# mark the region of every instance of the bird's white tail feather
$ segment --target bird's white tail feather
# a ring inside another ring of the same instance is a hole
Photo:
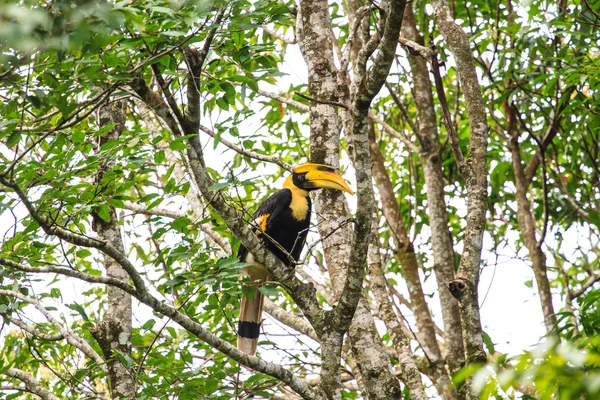
[[[238,340],[237,347],[242,351],[253,356],[256,352],[262,317],[262,311],[264,296],[258,289],[261,284],[269,280],[270,276],[264,267],[259,264],[254,264],[244,269],[254,283],[256,288],[254,296],[250,297],[242,296],[238,329]]]

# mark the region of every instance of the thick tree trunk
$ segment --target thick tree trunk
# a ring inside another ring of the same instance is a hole
[[[478,297],[478,289],[484,233],[486,224],[487,202],[487,142],[489,130],[482,92],[478,79],[468,36],[454,20],[448,4],[446,0],[433,0],[435,20],[456,61],[457,74],[462,88],[468,115],[470,132],[469,155],[465,160],[455,159],[465,182],[467,197],[467,223],[464,234],[464,246],[460,264],[456,277],[449,285],[450,292],[459,301],[464,344],[467,364],[485,363],[487,359],[484,347]],[[479,396],[473,391],[471,378],[467,380],[464,394],[470,399],[475,399]],[[453,141],[458,142],[458,138],[452,137]],[[460,148],[455,150],[460,154]]]
[[[394,311],[387,289],[387,283],[381,263],[376,225],[373,230],[368,260],[369,271],[371,278],[371,289],[378,304],[380,313],[398,356],[398,361],[402,369],[402,381],[408,386],[410,393],[412,399],[418,400],[427,398],[424,390],[420,372],[415,363],[410,346],[410,341],[403,331],[399,318]]]
[[[131,296],[122,290],[108,285],[107,312],[105,318],[92,330],[92,334],[99,344],[108,366],[108,370],[111,396],[113,399],[134,398],[136,390],[135,380],[132,374],[116,355],[115,352],[126,355],[131,355],[132,311],[132,303]],[[123,129],[126,118],[126,102],[117,102],[100,108],[98,118],[98,126],[102,127],[111,124],[117,124],[114,128],[99,138],[98,149],[109,140],[117,139]],[[105,241],[122,253],[125,254],[118,218],[114,209],[110,206],[110,220],[106,221],[94,213],[93,225],[100,239]],[[129,274],[113,259],[105,254],[104,259],[104,265],[108,277],[115,278],[125,282],[129,282]],[[100,167],[96,179],[97,185],[102,185],[104,173],[113,166],[114,162],[104,162]]]
[[[409,54],[408,58],[410,63],[414,86],[415,104],[418,112],[419,136],[422,151],[420,156],[427,188],[427,198],[434,263],[434,271],[438,285],[446,343],[446,352],[445,356],[451,373],[456,373],[462,366],[464,362],[464,352],[461,321],[458,303],[449,291],[448,286],[455,276],[455,267],[453,242],[449,229],[448,216],[446,208],[444,189],[445,185],[440,156],[440,146],[435,108],[427,64],[422,57]],[[411,4],[408,4],[405,13],[402,32],[404,37],[424,46],[424,40],[417,28]]]
[[[523,166],[519,144],[519,137],[520,133],[517,127],[517,121],[516,110],[505,101],[503,105],[507,121],[509,136],[509,147],[512,157],[512,162],[515,178],[518,223],[524,243],[529,252],[535,279],[539,294],[546,332],[549,334],[554,328],[556,321],[552,300],[552,295],[547,274],[546,257],[537,238],[535,221],[527,194],[530,181],[527,179],[525,170]]]
[[[298,19],[298,32],[300,47],[309,70],[309,93],[316,101],[311,102],[310,111],[311,143],[311,162],[330,164],[336,168],[339,164],[339,151],[341,122],[337,107],[319,101],[350,103],[348,86],[338,85],[338,72],[333,59],[332,33],[327,1],[304,0],[300,4]],[[365,395],[368,399],[382,399],[399,398],[401,394],[399,382],[393,373],[390,359],[376,330],[373,318],[365,301],[361,296],[349,330],[349,337],[353,353],[362,376],[359,380]],[[320,191],[315,198],[316,215],[319,215],[318,225],[321,236],[326,238],[323,242],[326,263],[333,287],[335,301],[339,300],[344,292],[345,285],[354,283],[347,280],[348,257],[352,251],[352,231],[345,223],[349,215],[343,193],[335,191]],[[339,375],[339,358],[334,366],[334,357],[329,357],[331,351],[336,355],[342,350],[336,336],[332,333],[329,339],[334,347],[329,350],[327,341],[322,338],[323,358],[322,382],[330,386],[326,381],[340,378],[333,378],[334,374]],[[357,135],[359,142],[367,138],[366,124],[363,137]],[[365,171],[357,171],[357,181],[361,180],[359,175]],[[351,121],[347,121],[353,132],[355,124],[351,125]]]

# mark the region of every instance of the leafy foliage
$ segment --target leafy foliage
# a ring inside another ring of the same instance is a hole
[[[219,239],[235,250],[239,244],[205,199],[198,199],[186,162],[187,137],[176,138],[130,88],[135,78],[158,90],[160,76],[172,92],[161,92],[165,99],[174,99],[179,113],[189,107],[185,46],[201,51],[213,29],[215,33],[198,83],[202,99],[201,122],[214,132],[213,138],[200,134],[215,185],[248,220],[256,206],[279,186],[282,169],[229,150],[224,141],[261,156],[275,156],[290,164],[308,161],[308,119],[302,108],[310,102],[294,93],[307,93],[305,78],[291,79],[284,71],[300,59],[291,46],[275,36],[295,37],[296,8],[293,1],[170,1],[163,0],[120,2],[27,0],[0,4],[0,174],[25,191],[36,211],[56,225],[85,236],[96,236],[95,217],[107,222],[117,215],[128,256],[153,293],[226,342],[234,344],[243,264],[219,245]],[[520,395],[524,398],[595,398],[600,395],[600,293],[598,286],[600,207],[600,94],[599,1],[567,2],[563,11],[554,2],[530,2],[522,5],[478,1],[454,6],[455,17],[469,33],[484,89],[490,126],[487,267],[512,259],[527,259],[516,211],[514,177],[503,106],[508,101],[517,108],[522,135],[519,141],[525,166],[539,155],[539,143],[533,137],[551,142],[544,151],[546,176],[537,169],[528,194],[537,224],[548,232],[543,247],[548,257],[550,284],[560,306],[554,340],[518,355],[495,352],[492,336],[485,338],[492,362],[478,371],[468,368],[458,379],[474,376],[484,398]],[[66,330],[102,354],[91,332],[107,313],[106,285],[85,283],[62,275],[30,273],[3,265],[0,269],[0,289],[36,299],[56,320],[50,321],[32,304],[8,294],[0,295],[1,335],[0,375],[14,367],[30,372],[46,389],[63,398],[86,398],[92,395],[107,396],[109,383],[102,367],[64,339]],[[164,317],[136,303],[131,354],[116,354],[135,379],[138,398],[227,399],[247,393],[266,398],[285,393],[281,382],[270,376],[244,370],[239,364]],[[45,232],[13,190],[3,186],[0,198],[3,237],[0,253],[5,260],[38,268],[58,265],[94,276],[105,276],[103,256],[97,249],[67,243]],[[377,130],[377,143],[385,156],[401,214],[414,241],[425,283],[433,283],[430,224],[422,159],[394,137]],[[374,102],[373,111],[413,142],[417,142],[408,122],[418,117],[405,51],[401,51],[387,82],[391,85]],[[454,64],[439,37],[428,2],[414,3],[417,23],[429,44],[436,44],[446,65],[443,79],[456,130],[466,155],[470,130]],[[319,347],[313,341],[282,327],[261,343],[265,356],[286,366],[296,375],[309,380],[318,370]],[[449,227],[457,251],[463,245],[466,187],[456,167],[445,129],[440,129],[445,190],[450,218]],[[125,127],[117,138],[100,141],[115,125],[98,126],[96,115],[103,105],[119,102],[127,105]],[[403,292],[402,269],[392,246],[382,246],[388,284]],[[328,288],[322,246],[314,246],[304,275]],[[330,7],[334,32],[342,48],[349,34],[346,9],[335,1]],[[287,312],[299,313],[290,298],[275,285],[262,289]],[[393,235],[382,217],[379,229],[380,243],[389,243]],[[348,170],[352,147],[342,142],[342,169]],[[399,293],[392,296],[404,314],[412,315]],[[358,398],[359,392],[350,384],[344,390],[344,398]],[[279,90],[288,103],[260,93]],[[19,382],[2,374],[1,383],[15,384]],[[327,303],[327,292],[318,295],[322,305]],[[383,340],[391,346],[389,335],[382,333]],[[427,296],[435,299],[434,289],[428,289]]]

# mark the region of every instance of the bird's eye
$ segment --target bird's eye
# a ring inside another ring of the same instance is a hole
[[[301,181],[305,180],[305,176],[303,175],[299,175],[298,179]]]

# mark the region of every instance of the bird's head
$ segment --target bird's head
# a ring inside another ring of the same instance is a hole
[[[286,180],[286,184],[284,186],[291,184],[301,189],[309,191],[323,188],[336,189],[352,194],[354,193],[346,181],[337,173],[333,167],[326,165],[310,163],[293,167],[293,174]]]

